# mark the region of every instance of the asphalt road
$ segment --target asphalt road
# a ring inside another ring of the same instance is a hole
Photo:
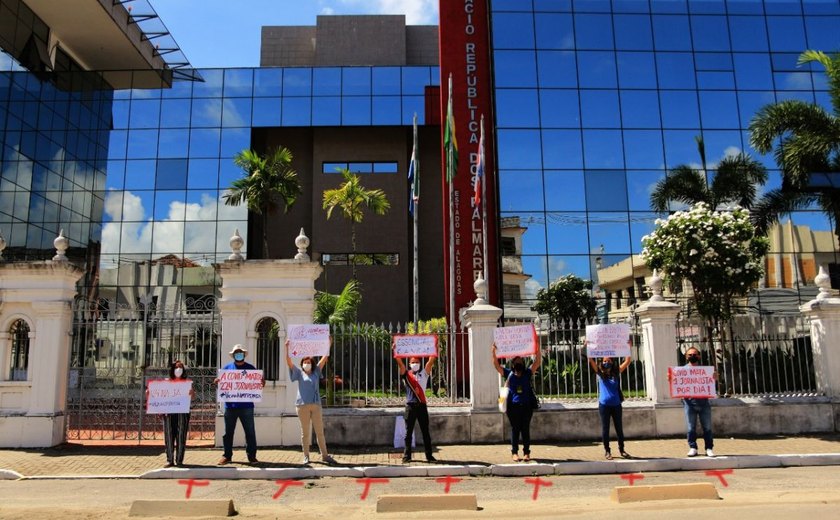
[[[410,516],[424,518],[616,518],[672,519],[690,514],[692,520],[737,515],[739,520],[781,518],[836,518],[840,499],[840,467],[820,467],[737,470],[724,476],[725,485],[718,476],[697,472],[649,473],[635,485],[649,485],[713,481],[722,500],[680,500],[619,504],[610,500],[609,493],[616,485],[628,485],[619,475],[541,477],[541,482],[550,482],[551,486],[541,486],[534,501],[534,484],[518,477],[467,477],[451,485],[451,493],[476,493],[480,510],[469,512],[417,512]],[[406,514],[379,514],[375,512],[377,497],[384,494],[442,494],[445,485],[434,478],[401,478],[371,485],[366,499],[361,499],[365,485],[361,479],[330,478],[306,481],[300,486],[290,486],[275,500],[279,487],[274,481],[212,481],[192,489],[191,498],[232,498],[241,518],[329,518],[335,520],[405,518]],[[137,499],[184,499],[187,487],[175,480],[95,479],[0,481],[0,519],[62,518],[72,520],[105,518],[112,519],[127,518],[131,503]]]

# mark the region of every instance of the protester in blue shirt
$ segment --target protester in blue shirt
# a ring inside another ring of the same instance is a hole
[[[508,386],[509,392],[506,412],[511,428],[511,450],[513,462],[519,462],[519,440],[521,436],[523,447],[523,461],[527,462],[531,460],[530,453],[530,425],[536,400],[532,384],[534,375],[541,365],[542,356],[538,354],[532,364],[526,368],[524,359],[519,356],[512,358],[511,363],[512,369],[501,366],[496,353],[496,347],[495,342],[492,346],[492,357],[494,365],[497,371],[505,380],[504,386]]]
[[[326,443],[323,422],[320,391],[319,385],[323,370],[327,362],[329,356],[323,356],[316,366],[312,357],[305,357],[300,360],[300,367],[295,366],[289,355],[289,340],[285,341],[285,351],[286,363],[289,369],[290,380],[298,382],[297,394],[295,404],[301,427],[301,441],[304,454],[303,464],[309,464],[310,460],[311,433],[314,428],[322,460],[329,465],[336,462],[329,454]]]
[[[218,465],[224,465],[230,463],[232,458],[234,436],[237,420],[241,423],[245,434],[246,452],[249,463],[257,463],[257,445],[254,421],[254,402],[226,402],[224,415],[225,431],[223,438],[223,457],[218,461]],[[245,361],[247,350],[243,345],[237,343],[229,353],[234,361],[221,368],[225,370],[256,370],[256,367]],[[219,379],[215,378],[214,384],[218,384]],[[265,385],[264,377],[260,384]]]
[[[612,460],[610,445],[610,419],[612,418],[618,441],[619,452],[622,458],[631,458],[624,448],[625,443],[622,420],[622,406],[623,396],[620,383],[620,374],[624,372],[633,359],[628,355],[619,366],[613,358],[605,357],[599,362],[594,358],[588,359],[592,370],[596,373],[598,382],[599,412],[602,429],[602,440],[605,451],[605,459]]]

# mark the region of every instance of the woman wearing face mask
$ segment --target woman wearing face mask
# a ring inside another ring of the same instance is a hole
[[[631,362],[631,357],[627,356],[619,366],[612,358],[606,357],[602,358],[600,362],[593,358],[589,358],[589,364],[598,377],[599,411],[602,429],[602,438],[606,460],[612,460],[609,435],[610,425],[610,418],[612,418],[618,441],[619,452],[622,458],[631,458],[624,448],[624,437],[622,421],[622,403],[623,397],[620,384],[620,374],[624,372]]]
[[[190,413],[171,413],[162,416],[164,428],[165,449],[167,460],[165,467],[182,466],[183,464],[190,417]],[[179,360],[175,360],[169,367],[169,380],[181,382],[187,380],[187,374],[183,362]],[[189,394],[191,400],[194,396],[194,392],[191,387]],[[146,392],[148,397],[148,389]]]
[[[495,342],[492,346],[492,360],[497,371],[505,380],[505,384],[509,389],[509,394],[506,414],[511,427],[511,445],[512,461],[517,462],[521,461],[518,454],[519,440],[521,435],[523,447],[523,461],[527,462],[531,460],[530,455],[530,424],[533,413],[533,403],[534,395],[532,385],[533,374],[537,371],[541,364],[542,356],[538,354],[530,367],[526,367],[524,359],[518,356],[512,359],[512,369],[502,367],[496,354],[496,347]]]
[[[695,457],[698,453],[696,426],[698,418],[702,428],[705,452],[708,457],[714,457],[713,447],[714,443],[712,427],[711,406],[709,398],[683,398],[684,411],[687,430],[687,438],[689,449],[687,457]],[[701,360],[701,353],[696,347],[689,347],[685,353],[687,363],[686,367],[693,367],[700,366]],[[713,375],[714,380],[718,381],[718,375],[715,369]],[[670,371],[668,375],[669,383],[672,377]]]
[[[289,369],[290,379],[298,382],[296,407],[301,427],[301,439],[304,455],[303,464],[310,464],[311,431],[313,426],[314,428],[323,463],[332,464],[336,462],[328,453],[324,432],[319,384],[322,372],[329,356],[323,356],[316,365],[311,357],[305,357],[300,360],[300,367],[295,366],[289,355],[289,340],[285,341],[285,352],[286,362]]]

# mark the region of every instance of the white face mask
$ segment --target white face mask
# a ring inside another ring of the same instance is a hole
[[[418,372],[420,369],[420,364],[418,363],[411,363],[410,365],[410,369],[414,372]]]
[[[179,378],[183,375],[184,369],[179,367],[178,367],[174,369],[174,375]]]
[[[302,364],[302,367],[305,372],[309,372],[310,371],[312,367],[311,363],[306,363]]]

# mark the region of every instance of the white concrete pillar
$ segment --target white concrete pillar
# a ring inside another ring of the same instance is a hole
[[[637,308],[636,313],[640,319],[643,336],[644,362],[647,397],[656,405],[674,403],[670,396],[667,374],[668,367],[677,365],[677,359],[676,319],[680,309],[679,305],[664,300],[661,294],[662,288],[662,281],[655,270],[648,284],[653,291],[653,295],[648,301]]]
[[[810,323],[812,352],[814,364],[817,388],[821,392],[830,397],[835,398],[840,397],[840,344],[840,298],[831,295],[830,280],[824,268],[820,265],[819,273],[815,279],[820,291],[816,298],[804,304],[800,308],[801,312],[809,318]]]
[[[500,308],[487,304],[483,297],[483,291],[486,285],[480,277],[475,284],[479,297],[472,306],[463,311],[465,325],[468,330],[469,338],[470,384],[470,396],[472,409],[478,411],[497,410],[499,391],[499,378],[494,366],[492,358],[493,331],[497,324],[502,312]]]
[[[71,341],[72,313],[71,304],[76,294],[76,283],[83,273],[81,269],[64,260],[41,262],[0,263],[0,356],[0,441],[0,447],[47,447],[59,444],[65,440],[65,411]],[[23,319],[30,325],[29,344],[29,355],[26,381],[8,381],[9,373],[10,339],[9,328],[17,319]]]

